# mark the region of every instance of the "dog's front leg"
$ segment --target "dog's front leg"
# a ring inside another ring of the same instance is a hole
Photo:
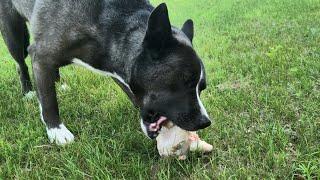
[[[41,117],[42,121],[46,126],[48,136],[51,143],[55,142],[55,143],[59,145],[63,145],[72,142],[74,138],[73,134],[66,128],[59,118],[59,112],[55,86],[57,68],[53,66],[46,62],[53,62],[48,57],[42,56],[37,56],[35,53],[32,57],[32,65],[37,89],[37,93],[40,105]]]

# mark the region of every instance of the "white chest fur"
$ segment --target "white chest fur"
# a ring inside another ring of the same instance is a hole
[[[97,73],[101,75],[108,76],[110,76],[117,79],[118,80],[123,84],[131,91],[130,86],[125,82],[123,78],[119,76],[116,72],[110,73],[112,72],[103,71],[95,68],[84,62],[79,59],[73,59],[73,61],[72,62],[77,65],[81,66],[93,72]]]

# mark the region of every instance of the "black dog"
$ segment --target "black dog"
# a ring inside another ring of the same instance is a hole
[[[18,64],[23,93],[25,94],[32,90],[32,87],[27,67],[24,61],[29,52],[32,60],[32,65],[43,122],[46,126],[50,141],[59,144],[65,144],[74,140],[74,135],[66,128],[60,120],[55,87],[55,82],[59,80],[59,68],[73,63],[84,66],[101,74],[112,76],[128,95],[132,101],[141,111],[141,126],[144,132],[151,138],[156,137],[164,121],[169,120],[185,130],[194,131],[207,127],[211,124],[206,111],[199,97],[201,91],[205,89],[206,85],[204,67],[192,46],[192,42],[194,30],[192,21],[188,19],[181,30],[170,25],[166,4],[162,4],[154,9],[147,0],[0,0],[0,24],[1,32],[11,54]],[[26,21],[30,22],[31,32],[35,42],[29,46],[29,33],[26,25]]]

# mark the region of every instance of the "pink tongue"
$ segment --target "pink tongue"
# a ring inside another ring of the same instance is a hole
[[[157,121],[157,122],[150,124],[149,128],[151,132],[152,131],[155,132],[159,130],[160,128],[161,123],[162,123],[167,120],[167,118],[163,116],[161,116]]]

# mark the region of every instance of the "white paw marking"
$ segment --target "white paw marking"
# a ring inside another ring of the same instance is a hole
[[[30,100],[36,97],[36,92],[34,91],[29,91],[28,93],[24,95],[24,98],[28,100]]]
[[[60,124],[58,128],[47,128],[47,132],[50,142],[53,143],[55,142],[58,145],[65,145],[70,143],[74,141],[74,135],[66,128],[64,124]]]

